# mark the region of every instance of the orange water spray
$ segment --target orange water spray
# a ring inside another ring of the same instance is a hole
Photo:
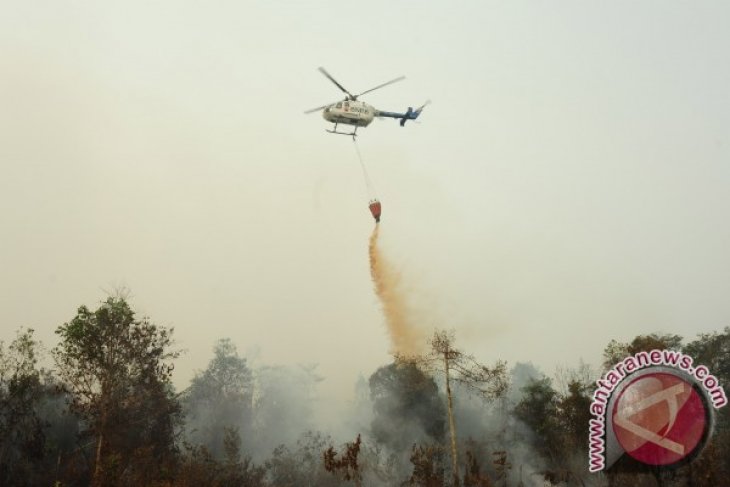
[[[371,275],[377,296],[381,302],[393,348],[392,352],[407,355],[412,355],[420,353],[424,342],[422,333],[409,319],[406,290],[402,287],[401,276],[383,256],[378,244],[379,224],[376,225],[370,238],[369,249]]]

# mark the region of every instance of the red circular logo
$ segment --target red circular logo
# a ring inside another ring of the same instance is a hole
[[[614,432],[620,445],[630,456],[645,464],[661,466],[677,463],[694,453],[701,447],[709,424],[707,407],[704,400],[692,384],[677,375],[662,372],[643,375],[633,381],[623,389],[614,405],[612,415]]]

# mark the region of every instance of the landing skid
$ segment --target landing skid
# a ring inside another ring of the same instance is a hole
[[[335,129],[331,130],[326,129],[327,132],[335,134],[343,135],[352,136],[352,137],[354,141],[357,135],[356,133],[357,131],[357,126],[352,133],[344,132],[337,131],[337,124],[335,124],[334,128]]]

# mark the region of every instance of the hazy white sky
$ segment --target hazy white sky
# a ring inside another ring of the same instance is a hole
[[[726,2],[627,1],[599,2],[475,1],[253,2],[242,1],[4,2],[0,10],[0,339],[10,340],[19,326],[32,326],[49,348],[57,342],[52,332],[83,304],[96,305],[115,284],[132,288],[134,307],[160,324],[174,326],[179,346],[189,351],[177,363],[176,382],[181,388],[210,358],[214,340],[230,336],[242,352],[258,348],[261,363],[319,362],[325,396],[350,394],[358,372],[367,375],[388,361],[389,344],[369,274],[366,245],[373,225],[352,140],[325,133],[326,121],[302,111],[340,98],[340,92],[315,69],[324,65],[350,92],[360,92],[402,74],[408,79],[362,98],[380,109],[398,111],[433,99],[417,124],[381,120],[362,130],[359,144],[383,204],[382,248],[400,268],[424,328],[455,328],[458,342],[483,360],[532,361],[550,373],[557,363],[598,362],[606,342],[660,330],[692,337],[730,325],[730,70],[728,63],[730,5]]]

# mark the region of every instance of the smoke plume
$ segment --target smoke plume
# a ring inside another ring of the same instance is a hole
[[[384,257],[378,245],[379,225],[377,223],[370,238],[369,249],[371,274],[377,296],[381,302],[393,348],[391,352],[409,355],[417,354],[422,352],[424,338],[422,333],[409,319],[406,293],[401,283],[401,276]]]

